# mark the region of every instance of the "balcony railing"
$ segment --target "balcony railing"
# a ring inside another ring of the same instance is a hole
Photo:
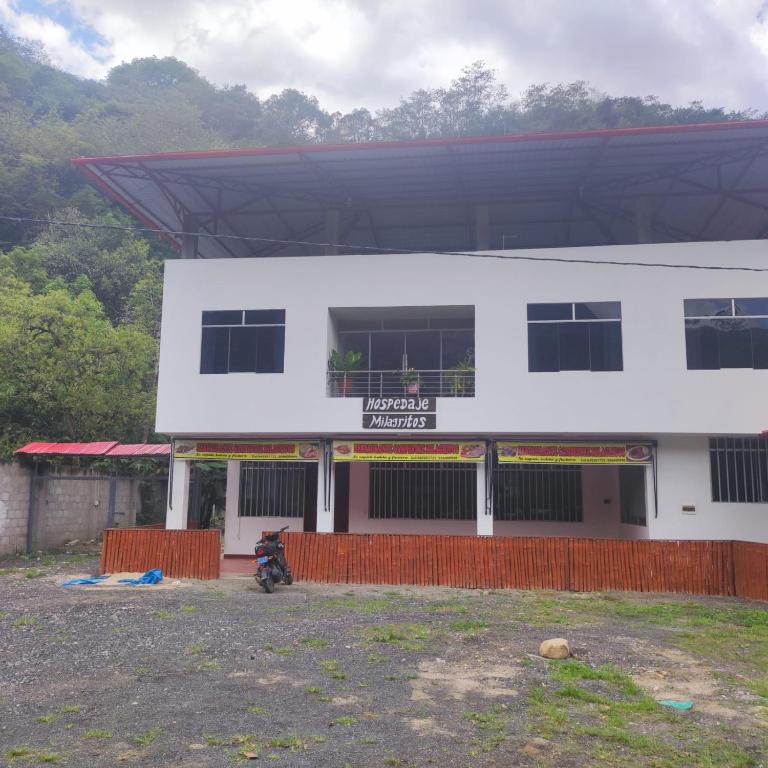
[[[331,397],[343,397],[347,398],[392,396],[453,397],[475,397],[475,371],[461,370],[429,370],[407,371],[360,370],[348,372],[329,371],[327,375],[327,394]]]

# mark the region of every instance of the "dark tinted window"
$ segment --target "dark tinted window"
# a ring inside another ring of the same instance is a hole
[[[554,372],[560,370],[559,363],[558,323],[543,323],[541,324],[528,324],[528,333],[529,371],[534,372]]]
[[[590,370],[589,339],[589,325],[585,323],[558,323],[559,340],[560,370]]]
[[[685,325],[687,360],[687,368],[703,370],[720,368],[718,333],[711,321],[686,320]]]
[[[243,310],[227,310],[225,311],[202,311],[202,323],[204,326],[213,325],[242,325]]]
[[[545,304],[528,304],[527,309],[527,316],[528,320],[540,321],[555,320],[572,320],[572,304],[568,303],[547,303]]]
[[[474,331],[447,331],[442,333],[442,362],[441,366],[443,370],[447,370],[464,361],[474,359]]]
[[[735,306],[735,314],[739,316],[768,316],[768,298],[738,298],[734,300]]]
[[[575,303],[575,319],[621,319],[621,302],[592,302],[590,303]]]
[[[768,369],[768,319],[756,319],[751,321],[752,329],[752,339],[753,361],[754,368],[759,369]]]
[[[684,302],[684,313],[685,317],[728,316],[732,314],[731,299],[686,299]]]
[[[613,323],[588,323],[589,333],[590,363],[590,371],[619,371],[623,369],[621,324],[613,321]]]
[[[201,360],[200,373],[205,374],[226,373],[228,369],[229,341],[229,328],[212,328],[202,328]]]
[[[712,438],[710,442],[710,461],[712,492],[712,499],[716,502],[747,503],[768,503],[768,440],[757,438]]]
[[[248,327],[230,328],[229,372],[253,372],[257,371],[256,364],[257,333],[260,329]]]
[[[749,321],[743,320],[723,321],[714,321],[718,326],[718,336],[721,368],[753,368],[752,353],[752,336]]]
[[[440,370],[440,331],[423,331],[406,333],[406,348],[408,367],[420,370]]]
[[[245,310],[245,325],[276,325],[285,323],[285,310]]]
[[[256,373],[282,373],[284,369],[284,342],[285,330],[283,326],[255,328],[257,337],[256,352]]]

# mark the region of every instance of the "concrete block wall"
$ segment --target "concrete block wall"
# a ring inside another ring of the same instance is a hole
[[[11,554],[26,550],[30,484],[30,472],[28,468],[15,463],[0,462],[0,555]]]

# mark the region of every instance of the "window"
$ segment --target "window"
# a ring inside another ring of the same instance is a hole
[[[768,369],[768,298],[721,298],[717,299],[685,299],[684,305],[687,369],[692,370],[706,370],[732,368]]]
[[[497,463],[494,470],[493,498],[495,520],[518,521],[581,522],[583,517],[582,486],[581,466],[502,465]]]
[[[620,302],[592,302],[588,303],[565,303],[527,304],[529,372],[552,372],[573,370],[592,371],[619,371],[623,370]]]
[[[304,462],[279,462],[261,461],[249,462],[243,461],[240,465],[240,478],[239,517],[303,517],[306,503],[307,467],[315,467]]]
[[[714,502],[752,503],[761,502],[768,502],[768,441],[757,438],[711,438],[710,443],[710,459],[712,498]]]
[[[477,471],[474,464],[431,462],[371,462],[370,467],[369,500],[369,518],[381,518],[421,519],[476,520],[476,485]]]
[[[642,526],[647,526],[645,478],[645,468],[634,466],[621,466],[619,470],[619,491],[621,510],[621,523]]]
[[[202,311],[202,336],[200,373],[207,374],[245,372],[266,373],[283,373],[284,359],[285,310],[228,310],[224,311]]]

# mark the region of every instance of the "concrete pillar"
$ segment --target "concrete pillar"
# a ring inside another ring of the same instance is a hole
[[[331,446],[329,442],[322,446],[321,456],[318,462],[318,489],[317,500],[316,531],[332,533],[334,529],[334,488],[335,466],[331,458]],[[326,461],[330,471],[326,474]]]
[[[339,210],[326,210],[325,231],[325,242],[331,244],[335,244],[339,243],[340,233],[339,222],[340,224],[340,214]],[[332,245],[325,248],[325,255],[336,255],[339,249]]]
[[[489,209],[488,205],[477,205],[475,208],[475,250],[480,251],[484,251],[489,250],[490,246],[489,233]]]
[[[226,512],[225,516],[227,525],[231,522],[235,524],[239,514],[240,473],[240,466],[241,462],[236,460],[227,460],[227,469],[225,495]]]
[[[169,495],[166,516],[166,529],[186,529],[188,511],[191,462],[187,460],[175,459],[171,468],[172,476],[169,486]]]
[[[477,475],[477,504],[476,508],[477,520],[477,530],[476,532],[478,536],[494,536],[493,518],[491,500],[486,498],[486,485],[487,473],[486,462],[484,461],[476,465]]]

